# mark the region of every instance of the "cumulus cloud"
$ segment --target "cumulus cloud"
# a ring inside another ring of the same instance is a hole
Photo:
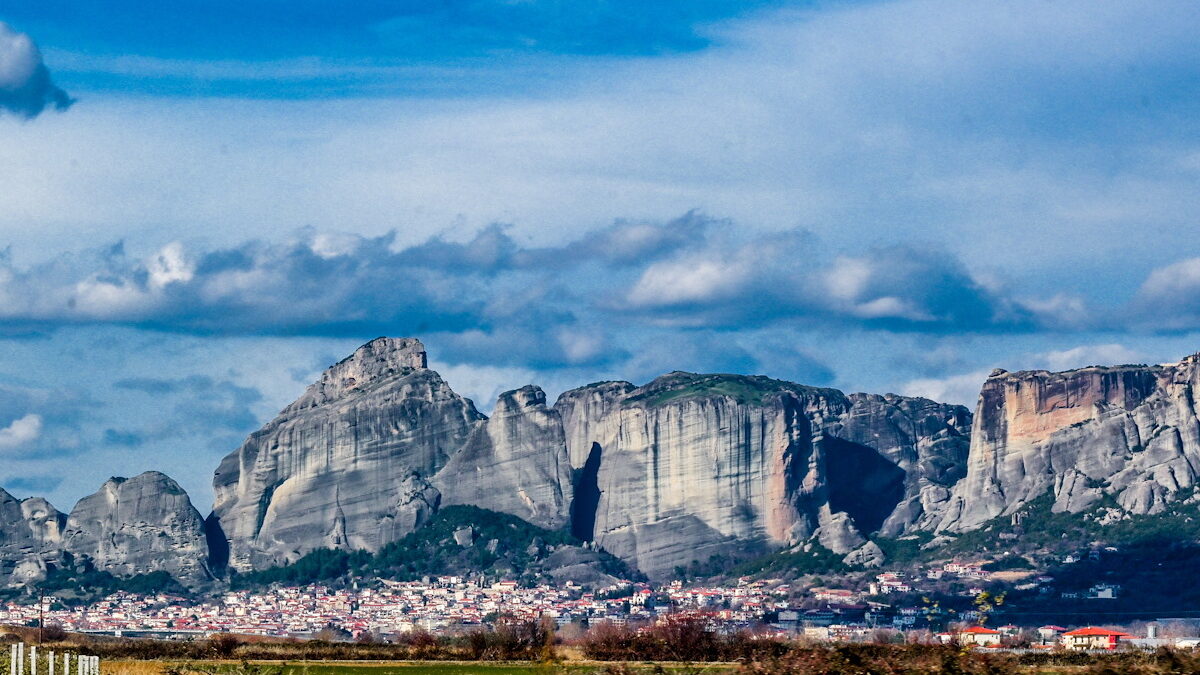
[[[28,35],[16,31],[4,22],[0,22],[0,109],[24,118],[36,117],[48,107],[65,111],[73,102],[66,92],[54,85],[37,46]]]
[[[409,265],[439,269],[468,269],[473,272],[494,274],[504,271],[558,269],[596,263],[617,267],[644,264],[682,250],[695,248],[705,242],[709,231],[716,221],[694,211],[675,219],[659,223],[620,220],[609,226],[586,232],[581,236],[560,246],[542,247],[524,247],[511,236],[509,227],[501,224],[488,225],[466,242],[450,241],[439,235],[424,243],[405,249],[397,258]]]
[[[655,321],[694,326],[735,326],[791,319],[817,323],[838,323],[876,329],[935,332],[1029,330],[1036,326],[1037,313],[1022,303],[990,289],[970,274],[959,260],[947,252],[904,246],[877,248],[859,254],[835,256],[829,261],[815,238],[801,230],[760,236],[745,242],[719,241],[704,249],[691,251],[648,265],[616,305],[620,309],[655,317]]]
[[[903,395],[924,397],[935,401],[952,403],[974,408],[979,396],[980,391],[990,372],[990,368],[941,378],[926,378],[914,379],[903,384],[900,390]]]
[[[1087,345],[1061,350],[1054,350],[1043,353],[1039,356],[1039,360],[1043,362],[1046,368],[1052,371],[1063,371],[1078,368],[1097,365],[1112,365],[1138,363],[1143,361],[1145,357],[1139,352],[1120,344],[1111,343],[1109,344]]]
[[[518,242],[504,226],[490,226],[459,242],[439,236],[408,247],[396,247],[395,236],[367,237],[303,232],[285,242],[252,241],[226,248],[206,249],[174,242],[142,255],[132,255],[123,243],[22,267],[0,253],[0,326],[10,335],[70,325],[119,325],[199,335],[362,337],[383,334],[436,336],[448,361],[541,369],[599,367],[627,358],[630,341],[620,338],[653,329],[751,330],[772,327],[806,330],[821,328],[940,334],[1067,330],[1053,299],[1040,303],[1012,297],[997,280],[976,276],[948,252],[913,246],[880,247],[851,252],[831,252],[817,237],[803,230],[760,232],[717,226],[717,221],[693,213],[658,223],[617,222],[549,247]],[[824,378],[822,369],[795,360],[796,371]]]
[[[25,459],[33,457],[49,458],[74,455],[82,449],[81,427],[99,405],[88,393],[79,390],[50,387],[32,386],[22,383],[0,382],[0,420],[10,420],[6,423],[0,423],[0,451],[11,459]]]
[[[1131,304],[1129,313],[1135,321],[1142,322],[1152,329],[1167,332],[1179,332],[1200,329],[1200,257],[1184,260],[1155,269],[1148,276],[1138,290]]]
[[[43,420],[41,416],[36,414],[27,414],[18,419],[14,420],[7,426],[0,429],[0,452],[6,452],[23,449],[33,443],[41,436],[43,427]]]

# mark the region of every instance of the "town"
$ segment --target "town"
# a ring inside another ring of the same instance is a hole
[[[689,586],[677,581],[661,586],[624,582],[593,591],[572,583],[524,587],[513,581],[443,576],[403,582],[379,579],[349,583],[348,588],[319,585],[231,591],[199,601],[167,594],[135,595],[122,591],[90,604],[70,607],[51,597],[30,603],[11,602],[0,607],[0,623],[31,626],[52,625],[74,632],[184,639],[222,634],[343,640],[384,640],[415,631],[451,634],[494,623],[501,618],[516,621],[553,621],[559,628],[610,625],[635,627],[678,616],[702,617],[711,630],[727,633],[742,630],[770,636],[832,642],[899,641],[941,641],[985,647],[1063,647],[1073,649],[1112,649],[1118,646],[1196,646],[1200,623],[1174,619],[1168,632],[1152,622],[1120,630],[1111,627],[1083,626],[1076,630],[1054,625],[987,625],[990,606],[980,601],[1003,572],[990,572],[983,563],[949,562],[914,573],[880,572],[852,588],[744,578],[725,586]],[[911,602],[915,593],[928,592],[927,584],[942,584],[954,579],[965,604],[959,612],[933,601]],[[1005,578],[1021,581],[1015,586],[1051,588],[1052,577],[1030,572]],[[1121,587],[1109,584],[1090,588],[1086,597],[1101,600],[1115,598]],[[1062,592],[1065,599],[1079,594]]]

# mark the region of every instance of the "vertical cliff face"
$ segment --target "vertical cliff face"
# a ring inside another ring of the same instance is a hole
[[[0,488],[0,585],[17,585],[39,580],[45,576],[47,563],[52,563],[59,557],[62,541],[62,529],[67,517],[42,498],[16,499]]]
[[[212,526],[229,544],[229,562],[236,570],[289,562],[316,548],[378,549],[412,531],[445,504],[467,503],[510,513],[548,527],[564,527],[571,499],[570,467],[557,413],[547,408],[542,390],[530,386],[501,396],[491,421],[477,411],[472,402],[456,394],[426,363],[424,347],[417,340],[380,338],[360,347],[352,356],[332,367],[297,400],[222,461],[214,479],[216,501]]]
[[[638,389],[627,383],[602,383],[564,393],[555,405],[563,419],[569,452],[577,473],[576,506],[572,511],[573,531],[582,536],[589,534],[603,547],[653,576],[664,576],[694,561],[703,563],[712,555],[740,556],[816,537],[828,548],[845,553],[863,542],[863,535],[886,527],[898,534],[926,515],[925,503],[935,506],[947,496],[931,493],[959,475],[970,416],[966,409],[899,397],[845,396],[836,390],[812,388],[760,377],[672,373]]]
[[[437,475],[434,483],[440,491],[444,505],[461,504],[475,505],[513,514],[542,527],[556,530],[566,526],[572,497],[571,469],[559,413],[546,407],[546,396],[540,388],[527,386],[500,395],[493,414],[486,424],[478,426],[464,445]]]
[[[950,505],[937,527],[953,531],[969,530],[996,516],[1012,513],[1028,502],[1050,492],[1056,511],[1080,512],[1093,507],[1107,494],[1130,513],[1155,514],[1196,483],[1196,467],[1200,467],[1200,422],[1194,393],[1200,378],[1197,355],[1167,366],[1092,367],[1060,373],[995,371],[983,387],[976,416],[967,475],[956,487]]]
[[[870,483],[835,500],[835,508],[851,511],[868,532],[878,530],[885,536],[896,536],[936,520],[949,503],[953,486],[965,475],[971,434],[972,416],[965,407],[894,395],[852,394],[850,407],[830,433],[860,449],[834,455],[839,460],[831,480],[835,486],[854,484],[847,476],[871,476]]]
[[[348,358],[328,369],[305,393],[221,462],[214,478],[215,502],[213,523],[229,542],[228,563],[237,570],[292,561],[315,548],[330,547],[375,550],[409,532],[434,512],[441,497],[430,481],[484,419],[471,402],[455,394],[436,372],[426,369],[425,349],[417,340],[380,338],[361,347]]]
[[[197,582],[208,578],[207,562],[209,557],[203,519],[181,487],[169,477],[157,472],[147,472],[129,479],[113,478],[106,482],[97,493],[80,500],[72,510],[63,529],[62,546],[73,555],[90,557],[98,568],[123,576],[165,571],[184,582]]]

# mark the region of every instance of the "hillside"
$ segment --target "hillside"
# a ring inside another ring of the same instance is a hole
[[[616,578],[633,578],[637,576],[620,560],[604,552],[589,548],[566,533],[540,528],[514,516],[471,506],[450,506],[442,509],[424,526],[375,553],[329,549],[313,551],[291,564],[231,576],[234,588],[251,588],[275,583],[290,584],[326,583],[355,578],[379,578],[404,581],[442,575],[473,576],[520,581],[525,584],[572,581],[591,586],[606,586]]]

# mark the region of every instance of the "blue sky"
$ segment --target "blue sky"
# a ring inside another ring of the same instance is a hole
[[[850,390],[897,391],[970,404],[987,370],[1173,360],[1200,349],[1200,42],[1200,7],[1190,2],[1136,3],[900,1],[888,2],[509,2],[226,3],[16,2],[0,9],[0,426],[0,483],[17,495],[44,494],[65,510],[108,477],[159,468],[177,478],[206,510],[211,472],[221,456],[289,401],[323,368],[377,334],[421,336],[450,384],[487,409],[498,393],[533,381],[551,392],[608,377],[642,382],[671,369],[759,373]]]

